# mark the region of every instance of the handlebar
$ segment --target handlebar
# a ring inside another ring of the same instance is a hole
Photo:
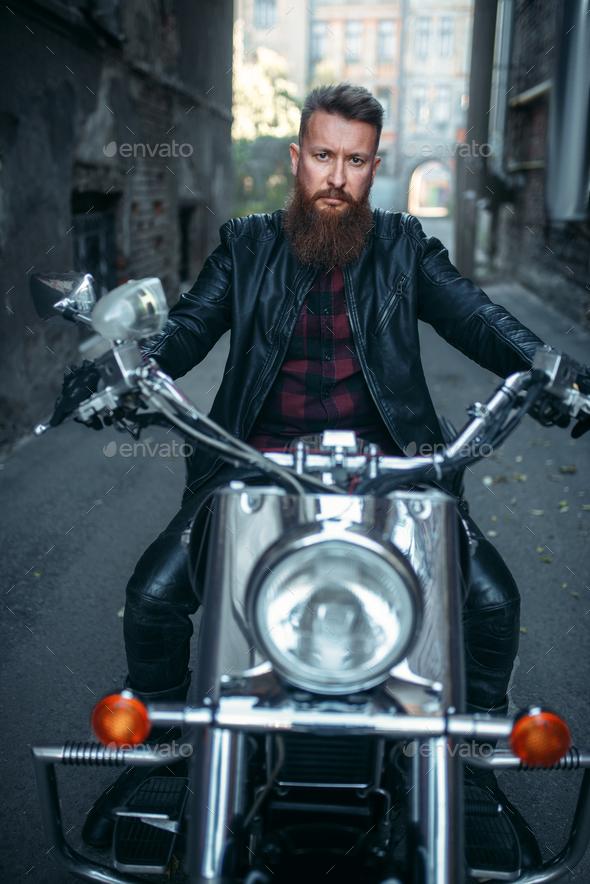
[[[347,453],[336,445],[325,452],[311,453],[301,445],[298,453],[260,452],[238,439],[197,409],[154,362],[144,357],[136,341],[116,346],[94,362],[105,387],[79,404],[72,416],[77,420],[90,424],[105,410],[111,414],[110,420],[118,429],[139,431],[153,417],[154,424],[164,418],[185,435],[218,450],[226,460],[243,462],[273,476],[279,484],[286,484],[299,494],[305,493],[305,486],[322,489],[323,493],[346,493],[345,489],[324,482],[309,473],[325,473],[337,468],[347,476],[359,475],[364,478],[356,493],[374,493],[378,488],[384,494],[383,478],[388,476],[387,491],[400,484],[440,481],[449,478],[486,455],[482,449],[499,446],[534,407],[537,419],[550,412],[567,421],[572,417],[580,419],[590,417],[590,378],[585,392],[584,374],[579,363],[547,346],[538,348],[531,369],[509,376],[486,403],[477,402],[467,410],[472,419],[453,442],[441,453],[408,457],[394,457],[373,453],[359,455]],[[34,432],[38,436],[52,426],[52,422],[38,425]],[[137,410],[149,408],[155,411],[138,415]]]

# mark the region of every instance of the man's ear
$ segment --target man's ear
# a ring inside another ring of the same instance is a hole
[[[372,185],[373,183],[375,175],[375,174],[379,165],[381,161],[381,157],[375,157],[373,164],[371,182]]]
[[[290,151],[291,159],[291,164],[292,174],[297,177],[299,159],[300,155],[300,148],[296,143],[291,143],[289,147]]]

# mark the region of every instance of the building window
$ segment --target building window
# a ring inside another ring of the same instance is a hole
[[[98,285],[107,290],[111,290],[117,285],[115,239],[115,219],[113,213],[106,211],[98,211],[80,216],[73,215],[74,237],[74,269],[78,272],[91,273]]]
[[[327,27],[325,22],[316,22],[312,24],[311,35],[311,55],[312,61],[317,62],[322,60],[327,53]]]
[[[345,62],[354,62],[360,60],[361,48],[362,22],[358,21],[346,21],[346,28]]]
[[[416,22],[415,41],[415,53],[417,57],[423,59],[427,57],[429,53],[431,30],[431,19],[426,17],[419,17]]]
[[[451,87],[443,85],[436,87],[434,115],[435,122],[442,124],[449,122],[451,114]]]
[[[448,58],[452,57],[454,49],[454,19],[450,17],[444,17],[440,19],[439,40],[439,57]]]
[[[413,87],[413,96],[414,112],[416,123],[423,124],[427,124],[429,117],[429,108],[427,90],[426,86],[419,85]]]
[[[452,178],[450,172],[442,163],[429,161],[420,165],[414,170],[410,182],[408,205],[409,214],[425,217],[448,217],[452,186]]]
[[[277,5],[276,0],[255,0],[254,5],[254,27],[259,28],[273,28],[277,23]]]
[[[379,62],[392,62],[394,55],[395,21],[381,20],[378,24],[377,57]]]

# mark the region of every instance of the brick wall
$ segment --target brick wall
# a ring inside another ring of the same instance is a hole
[[[13,442],[48,413],[60,389],[65,365],[79,360],[76,347],[87,333],[39,322],[28,295],[29,273],[45,270],[71,270],[81,259],[95,264],[107,285],[147,276],[160,276],[170,304],[178,298],[180,282],[193,282],[205,259],[218,243],[218,228],[233,213],[230,130],[233,0],[132,0],[112,6],[119,11],[101,19],[91,16],[100,6],[73,0],[28,3],[18,0],[0,12],[0,197],[0,290],[3,302],[0,314],[0,445]],[[98,228],[110,247],[97,259]]]

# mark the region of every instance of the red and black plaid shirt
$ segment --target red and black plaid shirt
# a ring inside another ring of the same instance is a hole
[[[400,454],[399,450],[385,426],[366,384],[352,338],[345,297],[342,269],[334,268],[328,273],[318,272],[299,315],[284,362],[247,441],[258,450],[282,449],[295,437],[319,433],[327,429],[354,429],[359,437],[378,444],[385,453]]]

